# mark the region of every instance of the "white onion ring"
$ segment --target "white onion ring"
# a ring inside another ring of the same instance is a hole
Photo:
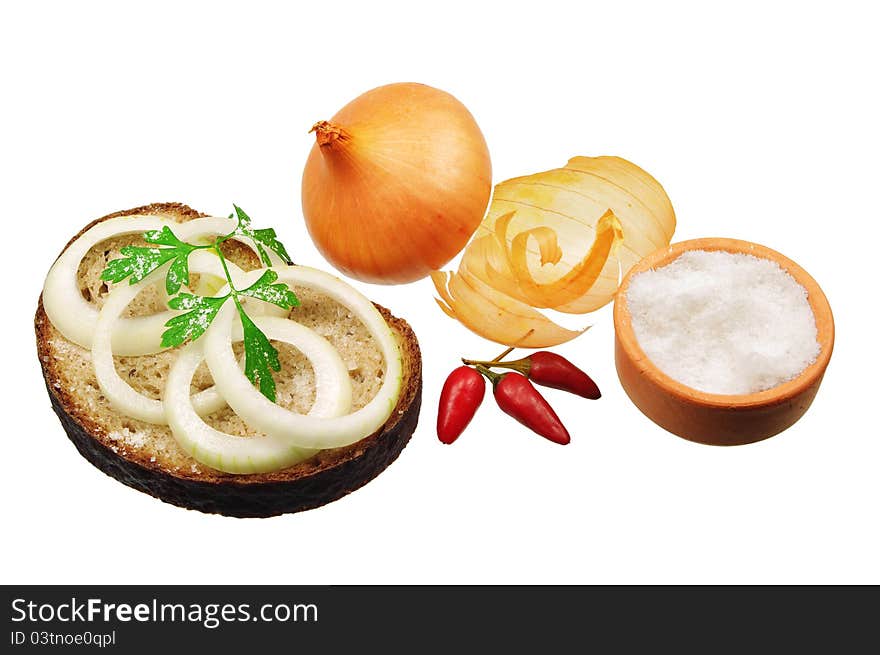
[[[266,434],[286,439],[289,445],[312,449],[322,449],[340,447],[356,442],[379,429],[387,420],[397,403],[403,376],[400,350],[394,334],[372,302],[349,285],[322,271],[302,266],[274,267],[280,282],[307,287],[321,292],[347,307],[359,318],[376,341],[385,359],[384,380],[377,394],[366,406],[345,416],[322,418],[297,414],[271,402],[256,389],[238,367],[231,346],[235,308],[229,303],[222,308],[203,337],[205,356],[216,386],[229,405],[252,428]],[[236,285],[251,285],[265,270],[248,272]]]
[[[43,306],[49,319],[65,338],[86,348],[90,348],[98,314],[98,309],[83,298],[76,283],[78,268],[84,256],[95,245],[110,238],[123,235],[161,229],[164,225],[173,226],[172,222],[155,216],[138,216],[115,217],[98,223],[77,238],[58,258],[48,273],[43,290]],[[151,316],[121,319],[117,333],[113,335],[114,352],[124,355],[140,355],[156,351],[148,337],[156,332],[173,314],[161,313]]]
[[[201,340],[184,348],[172,367],[166,385],[164,398],[167,421],[179,445],[196,460],[217,470],[239,474],[268,472],[288,467],[311,456],[315,451],[292,446],[289,439],[268,435],[245,437],[230,434],[214,429],[202,420],[190,401],[189,391],[193,375],[204,358]],[[337,350],[325,339],[312,330],[290,320],[271,317],[254,318],[255,324],[270,338],[290,344],[299,349],[310,361],[315,374],[315,400],[308,415],[318,418],[339,416],[350,411],[352,391],[348,372]],[[241,340],[240,327],[232,339]]]
[[[76,239],[58,258],[48,273],[43,290],[43,306],[49,319],[65,338],[85,348],[92,348],[92,338],[98,318],[98,309],[82,297],[76,282],[79,265],[90,249],[101,242],[114,237],[160,229],[167,225],[184,242],[211,235],[227,234],[235,228],[236,222],[229,218],[205,217],[179,224],[157,216],[133,215],[108,219],[93,226]],[[165,323],[180,312],[168,310],[148,316],[119,319],[112,335],[112,352],[117,355],[133,356],[151,354],[164,350],[160,343]],[[256,249],[249,239],[237,239],[256,253]],[[280,314],[276,309],[266,307],[263,313]],[[281,259],[270,251],[270,258]]]
[[[149,398],[136,391],[119,376],[115,367],[111,345],[111,337],[123,311],[138,294],[144,285],[154,283],[165,275],[170,262],[155,270],[141,282],[135,285],[119,285],[108,296],[97,318],[92,339],[92,360],[98,384],[112,406],[116,411],[146,422],[161,425],[166,423],[164,406],[162,401]],[[190,271],[197,273],[204,273],[225,277],[219,258],[206,250],[192,252],[189,261]],[[205,415],[221,409],[227,403],[214,386],[193,395],[193,404],[200,414]],[[230,262],[226,262],[234,279],[244,275],[242,270]]]
[[[206,234],[223,235],[231,233],[237,226],[237,222],[234,218],[216,217],[205,217],[175,225],[174,233],[183,241],[190,241]],[[273,266],[287,266],[288,262],[284,261],[279,255],[269,248],[264,246],[264,250],[267,254]],[[235,240],[245,243],[259,258],[259,252],[254,244],[250,239],[236,236]],[[261,258],[261,267],[266,265]]]

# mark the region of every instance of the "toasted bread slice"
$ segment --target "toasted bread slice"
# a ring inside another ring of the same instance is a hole
[[[263,517],[315,508],[346,495],[371,480],[395,460],[409,440],[417,424],[421,400],[421,357],[416,337],[407,323],[377,306],[399,339],[404,369],[403,387],[397,406],[382,429],[350,446],[318,452],[314,457],[286,469],[266,474],[235,475],[213,470],[191,459],[178,445],[168,427],[148,424],[116,413],[102,395],[91,364],[89,351],[65,339],[48,320],[40,298],[35,319],[38,355],[53,408],[72,442],[83,456],[101,470],[129,486],[181,507],[239,517]],[[384,364],[380,353],[364,326],[334,301],[313,291],[294,288],[302,303],[291,316],[324,336],[337,348],[350,370],[353,392],[353,410],[365,405],[379,389]],[[277,343],[283,368],[276,376],[278,404],[305,413],[314,398],[314,375],[308,362],[293,347]],[[84,297],[100,307],[112,286],[100,280],[100,272],[125,244],[143,243],[138,236],[112,238],[96,246],[85,256],[78,273],[78,285]],[[159,399],[164,377],[177,354],[170,351],[139,357],[115,357],[117,371],[139,392]],[[163,202],[107,215],[82,229],[116,216],[139,214],[159,215],[181,222],[204,216],[186,205]],[[218,429],[243,436],[255,433],[228,408],[206,417],[206,421]],[[157,290],[146,288],[128,308],[127,315],[145,315],[165,308]],[[226,256],[247,271],[259,267],[259,259],[244,245],[229,241],[224,246]],[[194,391],[212,384],[204,363],[193,380]]]

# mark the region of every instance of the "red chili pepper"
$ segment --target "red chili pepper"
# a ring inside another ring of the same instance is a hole
[[[508,362],[495,360],[488,362],[469,360],[464,360],[466,364],[471,364],[512,369],[520,373],[536,384],[569,392],[590,399],[597,399],[601,397],[600,390],[594,381],[583,371],[562,356],[548,351],[538,351],[525,358]]]
[[[477,366],[478,370],[492,381],[494,396],[499,407],[506,413],[533,431],[553,442],[563,445],[570,443],[570,435],[553,409],[527,378],[518,373],[496,374],[481,366]]]
[[[474,416],[484,397],[485,391],[485,382],[482,375],[471,367],[461,366],[451,373],[444,384],[440,397],[437,424],[437,431],[440,441],[445,444],[451,444],[459,437]]]
[[[582,370],[560,355],[545,351],[538,351],[519,361],[524,362],[525,370],[524,375],[534,382],[547,387],[563,390],[590,399],[597,399],[601,398],[601,392],[595,382]]]

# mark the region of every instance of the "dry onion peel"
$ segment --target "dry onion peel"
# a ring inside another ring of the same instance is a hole
[[[442,299],[436,301],[444,312],[481,336],[500,343],[526,348],[536,348],[553,346],[571,340],[582,332],[567,329],[553,322],[531,307],[489,286],[465,270],[456,273],[448,272],[432,272],[432,280]]]
[[[618,157],[573,157],[565,167],[505,181],[496,186],[490,210],[464,253],[458,272],[446,275],[437,273],[432,275],[441,308],[477,334],[509,346],[530,330],[535,330],[520,346],[545,347],[562,343],[581,333],[561,327],[535,309],[539,308],[574,314],[588,313],[608,303],[616,292],[620,276],[645,255],[670,242],[675,226],[675,215],[666,193],[657,181],[638,166]]]
[[[513,238],[510,248],[506,248],[508,226],[515,213],[511,212],[498,219],[495,235],[479,237],[479,242],[468,248],[463,265],[489,285],[535,308],[558,308],[572,303],[589,291],[595,284],[607,262],[623,239],[622,229],[619,221],[611,210],[607,210],[597,223],[595,240],[582,259],[558,279],[543,284],[534,278],[528,263],[530,239],[536,241],[541,266],[558,263],[563,255],[556,233],[551,227],[540,226],[520,232]]]
[[[541,265],[538,248],[528,248],[529,270],[539,282],[548,283],[557,279],[573,268],[595,240],[599,221],[609,209],[618,219],[623,237],[615,253],[609,257],[595,284],[581,297],[569,303],[548,306],[558,311],[576,314],[594,311],[612,300],[622,274],[643,257],[670,242],[675,226],[675,214],[668,196],[656,180],[638,166],[618,157],[573,157],[565,167],[505,181],[497,185],[490,210],[477,232],[477,236],[495,232],[495,222],[510,212],[516,212],[507,228],[506,241],[508,250],[518,234],[539,225],[548,227],[555,231],[564,253],[557,264]]]

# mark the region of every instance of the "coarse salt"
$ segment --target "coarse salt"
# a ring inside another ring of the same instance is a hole
[[[122,428],[122,431],[113,431],[108,434],[108,437],[114,441],[120,441],[127,445],[137,448],[141,448],[147,443],[147,435],[141,432],[133,431],[128,428]]]
[[[685,252],[668,265],[633,276],[626,292],[627,307],[632,317],[632,327],[639,345],[651,361],[666,374],[685,385],[704,392],[719,394],[745,394],[767,390],[795,377],[816,360],[820,350],[815,320],[804,288],[774,261],[746,254],[696,250]]]

